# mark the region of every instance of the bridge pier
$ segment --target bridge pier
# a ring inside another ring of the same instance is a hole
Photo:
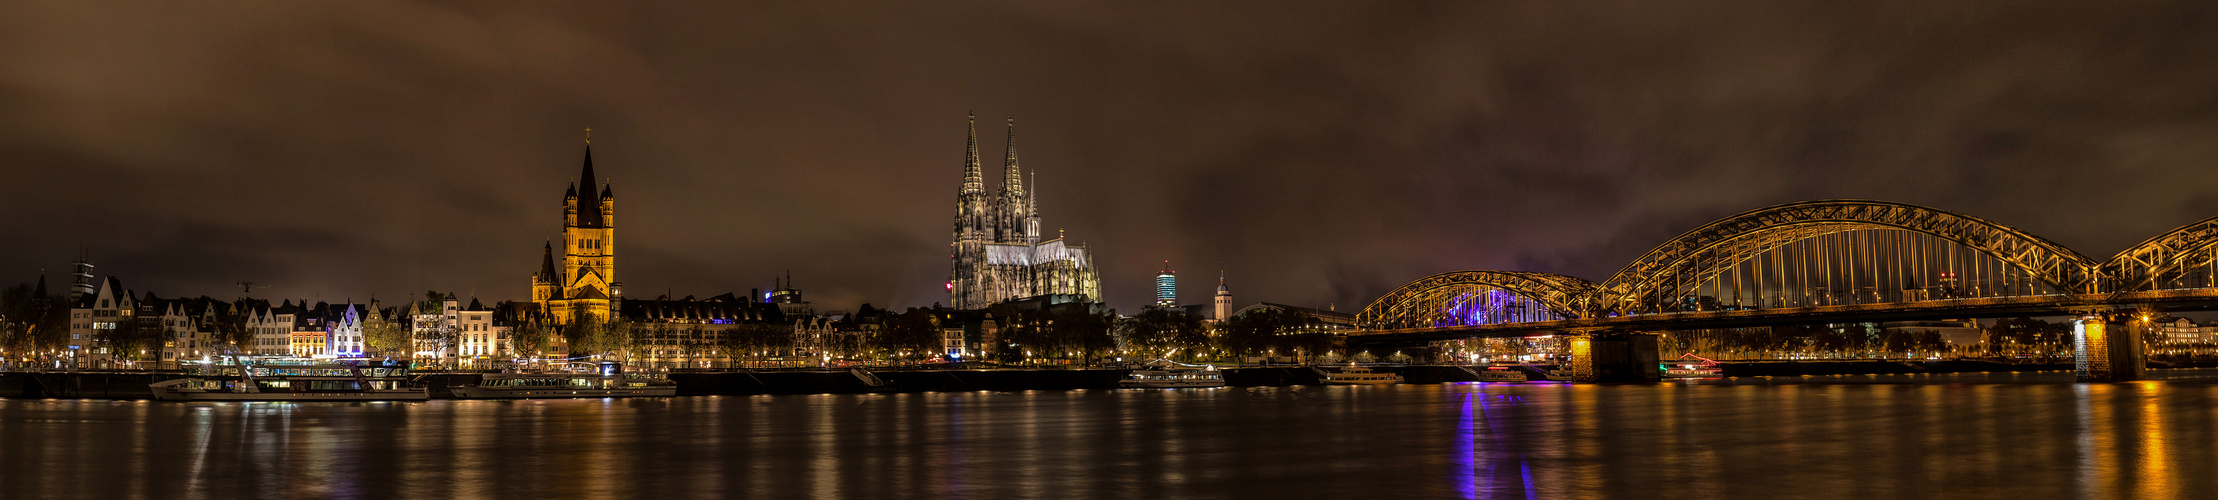
[[[2133,322],[2113,320],[2102,315],[2086,315],[2074,321],[2074,363],[2076,380],[2080,382],[2121,382],[2143,379],[2147,356],[2143,346],[2143,337],[2149,325],[2146,321]]]
[[[1656,335],[1632,333],[1590,333],[1570,335],[1571,369],[1575,383],[1617,382],[1653,382],[1661,380]]]

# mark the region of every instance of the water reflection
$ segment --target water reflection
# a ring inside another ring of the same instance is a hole
[[[1017,498],[1366,497],[1540,498],[1622,496],[1859,498],[1932,496],[2051,497],[2062,491],[2089,497],[2177,498],[2214,491],[2213,408],[2218,385],[2195,379],[2104,385],[2011,381],[2000,374],[1986,378],[1948,376],[1831,381],[1749,380],[1648,385],[1468,384],[1349,387],[1236,388],[1202,391],[1062,391],[550,401],[436,401],[425,403],[175,403],[0,399],[0,489],[0,497],[211,498],[567,497],[574,496],[677,497]]]

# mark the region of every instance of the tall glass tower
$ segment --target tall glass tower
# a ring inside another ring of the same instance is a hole
[[[1156,276],[1157,288],[1157,294],[1155,305],[1163,307],[1176,307],[1176,279],[1175,272],[1170,270],[1168,261],[1165,261],[1165,269]]]

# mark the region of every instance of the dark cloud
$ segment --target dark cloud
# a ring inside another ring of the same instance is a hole
[[[493,299],[523,299],[543,241],[557,235],[560,193],[577,173],[583,127],[594,127],[596,166],[618,193],[619,277],[634,294],[708,295],[768,286],[782,272],[832,308],[941,302],[965,111],[979,111],[985,151],[999,151],[1001,116],[1017,115],[1025,167],[1036,171],[1045,224],[1098,247],[1112,304],[1130,310],[1148,298],[1151,273],[1166,259],[1183,272],[1187,300],[1200,303],[1222,269],[1241,299],[1353,307],[1414,277],[1461,268],[1525,269],[1603,278],[1653,245],[1706,221],[1768,204],[1820,198],[1873,198],[1924,204],[2008,223],[2099,257],[2178,225],[2218,214],[2211,192],[2218,153],[2218,8],[2202,2],[1786,3],[995,3],[795,4],[540,2],[516,4],[238,2],[122,8],[76,2],[29,2],[0,17],[0,207],[14,238],[0,247],[1,273],[55,275],[80,249],[137,287],[168,295],[231,295],[234,280],[271,282],[267,296],[345,299],[441,288]]]

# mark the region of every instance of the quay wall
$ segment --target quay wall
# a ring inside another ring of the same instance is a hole
[[[1923,360],[1917,361],[1844,360],[1840,361],[1735,361],[1721,362],[1719,367],[1723,376],[1734,377],[1822,375],[1899,374],[1984,372],[2023,372],[2072,370],[2072,363],[2008,363],[1978,360]]]

